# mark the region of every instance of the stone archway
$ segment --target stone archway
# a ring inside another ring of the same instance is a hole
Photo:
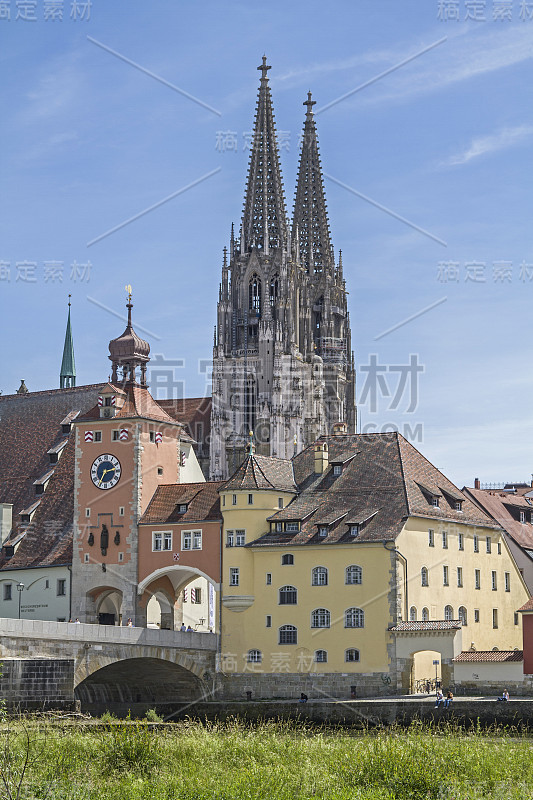
[[[192,625],[195,630],[214,631],[218,628],[216,608],[217,603],[216,596],[220,589],[220,584],[216,583],[208,574],[196,568],[187,566],[172,565],[154,571],[143,579],[138,585],[139,605],[144,608],[150,608],[151,613],[155,610],[154,599],[160,605],[161,627],[178,628],[182,622]],[[196,615],[198,618],[195,624],[192,612],[192,591],[189,596],[187,608],[190,614],[186,613],[183,594],[193,582],[198,583],[199,579],[203,579],[203,588],[201,593],[195,588]]]
[[[108,585],[94,588],[87,594],[86,601],[86,619],[82,619],[82,621],[111,625],[122,625],[122,610],[123,594],[120,588]]]
[[[454,620],[439,620],[423,622],[402,622],[391,628],[390,632],[394,635],[396,655],[396,682],[397,692],[408,693],[412,691],[412,685],[415,654],[426,652],[433,652],[438,653],[440,658],[431,660],[439,660],[438,670],[443,686],[450,686],[454,685],[453,660],[462,650],[462,627],[460,621]]]

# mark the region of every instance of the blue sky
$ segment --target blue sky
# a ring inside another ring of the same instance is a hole
[[[370,389],[368,367],[373,353],[390,394],[360,405],[362,430],[379,430],[394,424],[403,432],[416,431],[414,444],[457,483],[528,479],[533,471],[531,398],[533,379],[529,363],[533,282],[531,151],[533,140],[533,2],[488,0],[477,4],[486,20],[468,19],[473,3],[430,0],[345,0],[254,3],[178,0],[92,0],[89,20],[86,4],[63,0],[63,19],[45,19],[54,4],[49,0],[0,2],[3,123],[1,127],[0,308],[3,345],[2,392],[13,393],[23,377],[31,391],[57,387],[64,335],[67,295],[71,292],[78,384],[98,382],[109,375],[108,340],[122,333],[126,283],[133,285],[135,327],[150,340],[153,355],[185,362],[173,371],[187,396],[202,394],[207,380],[201,364],[210,360],[223,246],[228,243],[230,224],[240,220],[248,155],[244,145],[253,120],[261,56],[267,54],[278,131],[283,131],[282,165],[288,211],[292,208],[306,92],[313,91],[333,242],[343,253],[360,393]],[[421,367],[415,398],[408,379],[403,393],[396,390],[413,354]],[[457,7],[460,20],[438,18],[450,13]]]

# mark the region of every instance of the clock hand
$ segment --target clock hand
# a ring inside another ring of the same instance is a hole
[[[101,484],[106,473],[110,471],[110,470],[105,469],[104,472],[103,472],[98,484],[99,485]]]

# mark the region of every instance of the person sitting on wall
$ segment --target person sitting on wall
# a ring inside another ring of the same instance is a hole
[[[453,693],[450,691],[448,691],[446,697],[444,701],[444,707],[447,708],[453,703]]]
[[[302,691],[299,701],[301,703],[306,703],[308,700],[308,696],[304,693]]]
[[[186,632],[194,632],[194,630],[191,625],[189,625],[186,630]]]
[[[442,691],[438,688],[436,695],[436,697],[435,708],[439,708],[441,704],[445,703],[444,702],[444,697]]]
[[[497,698],[498,701],[509,701],[509,693],[507,689],[506,689],[502,692],[502,696]]]
[[[182,632],[186,632],[187,631],[187,627],[186,626],[183,622],[179,630]]]

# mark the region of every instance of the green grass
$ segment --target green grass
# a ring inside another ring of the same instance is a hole
[[[364,733],[284,722],[251,725],[235,720],[221,724],[187,722],[164,726],[127,722],[45,724],[37,722],[2,724],[0,751],[0,773],[7,781],[0,788],[0,798],[13,799],[20,783],[20,798],[55,798],[83,800],[292,800],[323,798],[329,800],[391,800],[407,798],[454,800],[490,798],[524,800],[533,798],[533,740],[515,730],[463,731],[450,726],[437,729],[414,724],[407,730],[394,729]],[[30,757],[27,769],[23,772],[29,742]]]

